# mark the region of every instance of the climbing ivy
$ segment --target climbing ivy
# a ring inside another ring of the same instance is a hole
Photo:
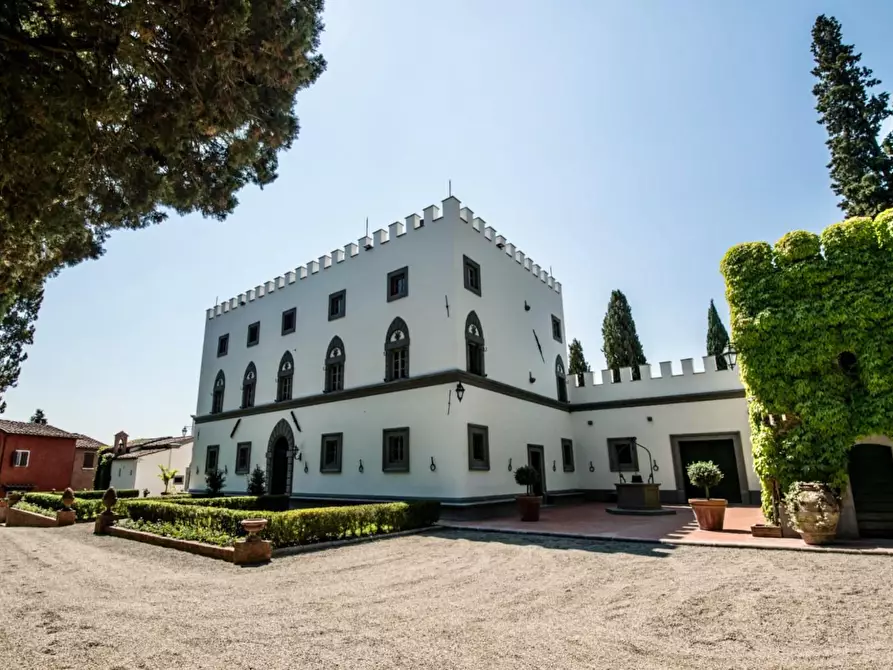
[[[727,252],[721,264],[731,311],[732,339],[737,350],[741,377],[748,394],[755,470],[763,482],[763,512],[775,520],[779,491],[785,491],[794,481],[820,481],[840,491],[846,486],[849,448],[861,438],[874,434],[893,435],[893,208],[873,218],[856,217],[826,228],[820,236],[800,230],[786,234],[773,247],[763,241],[737,245]]]

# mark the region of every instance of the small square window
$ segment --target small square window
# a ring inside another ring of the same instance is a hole
[[[26,450],[17,450],[13,452],[13,456],[12,461],[13,467],[28,467],[30,460],[30,451]]]
[[[235,474],[248,474],[250,471],[251,443],[249,442],[244,442],[237,445],[236,464]]]
[[[229,334],[225,334],[218,337],[217,356],[218,357],[226,356],[228,352],[228,348]]]
[[[479,296],[481,295],[481,278],[480,265],[468,257],[463,255],[463,263],[464,287],[468,290]]]
[[[340,473],[342,469],[342,455],[343,433],[322,434],[321,441],[320,472],[325,473]]]
[[[330,294],[329,298],[328,315],[328,320],[331,321],[345,316],[346,312],[346,290],[342,290],[337,292]]]
[[[468,464],[469,470],[482,470],[486,471],[490,470],[488,426],[468,424]]]
[[[206,463],[205,472],[207,473],[215,471],[218,469],[219,457],[219,445],[208,445],[206,453]]]
[[[635,436],[627,438],[609,438],[608,443],[610,470],[613,472],[634,472],[638,471],[638,462]]]
[[[184,476],[182,475],[176,475],[173,479],[173,484],[176,486],[180,486],[184,484]]]
[[[409,428],[399,428],[395,429],[387,429],[383,431],[383,472],[409,472],[409,450],[410,446],[409,435]]]
[[[575,468],[573,446],[572,440],[568,439],[561,439],[563,468],[564,472],[574,472]]]
[[[296,308],[292,308],[282,313],[281,333],[283,336],[295,332],[296,328]]]
[[[249,325],[248,329],[247,342],[247,346],[250,347],[257,345],[259,343],[260,329],[260,321],[253,323]]]
[[[85,452],[83,456],[82,469],[94,469],[95,460],[96,452]]]
[[[408,266],[391,272],[387,275],[387,301],[390,302],[408,296]]]
[[[559,342],[563,342],[563,338],[561,322],[559,318],[554,315],[553,314],[551,318],[552,324],[552,331],[553,339]]]

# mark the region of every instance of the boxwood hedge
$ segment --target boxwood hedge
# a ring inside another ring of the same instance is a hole
[[[228,509],[189,504],[185,505],[152,500],[136,499],[121,502],[121,506],[125,514],[135,521],[167,523],[177,526],[193,526],[221,532],[234,536],[244,535],[241,525],[242,519],[265,518],[269,522],[260,537],[271,541],[275,548],[310,544],[340,539],[396,532],[429,526],[438,521],[440,509],[439,502],[423,501],[306,509],[280,512],[264,512],[236,509]]]
[[[89,521],[95,519],[97,515],[103,511],[104,507],[101,500],[83,499],[76,496],[72,508],[75,512],[77,521]],[[61,494],[41,493],[26,493],[23,497],[24,501],[50,511],[57,511],[64,508]]]
[[[101,499],[106,491],[90,490],[74,491],[74,493],[76,498],[87,500]],[[117,498],[134,498],[139,497],[140,493],[138,490],[122,489],[116,489]]]
[[[285,494],[280,495],[248,496],[238,496],[203,498],[182,497],[178,496],[174,498],[168,497],[155,497],[143,499],[144,500],[168,502],[172,504],[242,510],[284,511],[289,508],[290,497]]]

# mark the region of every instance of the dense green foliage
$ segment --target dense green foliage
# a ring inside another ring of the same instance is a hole
[[[720,483],[724,476],[719,467],[712,461],[699,461],[690,463],[687,468],[687,475],[692,485],[705,491],[705,498],[710,499],[710,489],[716,486]]]
[[[725,370],[729,367],[723,354],[726,350],[730,342],[728,333],[717,312],[713,300],[711,300],[708,310],[708,322],[706,342],[707,350],[707,354],[715,358],[717,370]]]
[[[533,488],[539,483],[540,479],[538,471],[529,465],[522,465],[515,470],[514,475],[514,479],[518,485],[526,487],[526,491],[527,495],[531,495]]]
[[[889,94],[885,92],[870,96],[868,91],[881,83],[868,68],[860,65],[861,55],[854,52],[854,46],[842,44],[841,25],[836,19],[822,15],[817,18],[812,31],[812,53],[816,64],[812,73],[818,80],[813,89],[820,118],[819,123],[825,126],[829,137],[826,143],[830,151],[832,161],[828,164],[834,193],[842,197],[839,205],[848,217],[861,216],[875,216],[893,206],[893,132],[882,142],[878,140],[884,120],[893,114],[889,104]]]
[[[266,478],[264,470],[258,465],[252,470],[248,483],[247,490],[249,494],[256,496],[263,496],[266,492]]]
[[[177,497],[151,498],[143,499],[170,502],[180,505],[186,505],[227,509],[271,511],[284,511],[289,509],[290,496],[286,494],[278,494],[276,495],[252,496],[235,496],[208,498]]]
[[[220,494],[224,487],[226,479],[226,475],[220,468],[207,472],[205,476],[206,486],[207,493],[212,496],[216,496]]]
[[[72,508],[78,521],[87,521],[95,519],[104,509],[101,500],[89,499],[84,499],[76,497]],[[62,501],[62,495],[46,493],[26,493],[23,497],[24,501],[39,507],[53,512],[63,510],[65,506]]]
[[[111,484],[112,462],[114,455],[112,447],[108,446],[103,446],[97,452],[96,461],[97,465],[94,473],[93,488],[100,498]]]
[[[0,1],[0,321],[14,303],[38,295],[46,279],[64,268],[101,255],[112,230],[137,229],[161,222],[171,213],[196,213],[223,220],[237,205],[236,193],[247,184],[265,185],[275,181],[279,152],[290,148],[300,129],[294,106],[297,92],[313,84],[325,69],[325,61],[318,52],[323,0],[244,0],[225,2],[148,2],[29,0]],[[28,335],[7,349],[0,334],[0,392],[14,384],[17,375],[16,350],[30,343]],[[2,367],[7,359],[13,362],[11,382]],[[27,330],[33,328],[34,317],[25,321]]]
[[[206,527],[187,524],[158,521],[134,520],[128,518],[119,520],[117,524],[124,528],[141,531],[172,538],[205,543],[220,546],[231,546],[236,537],[225,532]]]
[[[630,306],[625,295],[620,290],[613,290],[611,295],[602,328],[604,342],[603,350],[608,368],[612,370],[613,378],[616,383],[620,381],[619,369],[624,367],[631,367],[634,380],[640,380],[640,371],[638,366],[647,363],[636,329]]]
[[[283,512],[267,512],[260,514],[256,511],[226,509],[179,504],[150,500],[137,499],[125,501],[122,507],[131,520],[167,523],[177,527],[193,527],[226,534],[235,537],[245,535],[240,524],[242,520],[261,517],[268,520],[268,526],[259,536],[272,542],[274,547],[294,546],[360,536],[394,532],[429,526],[436,522],[439,517],[440,508],[437,502],[394,503],[295,510]]]
[[[91,490],[75,491],[75,497],[79,499],[89,500],[102,499],[106,492],[105,488],[104,490]],[[139,491],[134,489],[116,489],[117,498],[134,498],[139,497]]]
[[[14,505],[15,508],[24,511],[39,514],[46,517],[55,518],[55,511],[49,508],[44,507],[26,500],[21,500]]]
[[[871,435],[893,435],[893,298],[893,209],[874,218],[855,218],[827,227],[820,236],[800,230],[786,234],[773,247],[764,242],[743,244],[730,248],[722,262],[741,377],[748,394],[755,468],[763,483],[764,512],[774,520],[777,495],[796,481],[821,482],[839,490],[846,485],[849,448],[860,438]]]
[[[33,423],[43,425],[47,425],[48,421],[47,420],[44,411],[38,407],[30,418],[30,422]]]
[[[5,411],[6,403],[3,399],[3,395],[9,388],[13,388],[17,385],[22,363],[28,358],[24,348],[33,343],[36,321],[43,297],[43,287],[26,289],[21,283],[14,289],[16,293],[4,314],[2,291],[0,294],[0,415]],[[3,258],[0,254],[0,267],[7,263],[14,263],[14,259]]]
[[[569,349],[569,360],[568,373],[576,375],[578,384],[582,386],[584,381],[583,373],[590,372],[591,368],[585,358],[582,345],[578,339],[574,338],[571,343]]]

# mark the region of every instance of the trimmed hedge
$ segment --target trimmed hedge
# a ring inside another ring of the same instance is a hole
[[[239,496],[204,498],[179,497],[171,498],[166,496],[147,498],[142,500],[164,501],[173,504],[240,510],[271,511],[286,511],[289,507],[290,497],[286,494],[280,495],[248,496]]]
[[[75,500],[72,506],[78,521],[89,521],[94,519],[104,510],[104,506],[101,500],[81,499],[75,496]],[[26,493],[22,499],[29,504],[34,505],[50,511],[57,511],[64,508],[61,495],[46,493]]]
[[[84,500],[97,500],[102,498],[106,491],[90,490],[86,490],[82,491],[74,491],[75,497]],[[124,489],[120,490],[116,489],[117,498],[135,498],[139,497],[140,493],[138,490],[132,490]]]
[[[217,508],[198,505],[186,505],[138,499],[122,502],[122,509],[132,520],[156,523],[168,523],[174,526],[191,526],[238,536],[245,535],[240,522],[245,519],[264,518],[269,522],[261,537],[272,542],[274,548],[303,545],[347,538],[396,532],[429,526],[439,520],[440,502],[430,501],[305,509],[282,512],[266,512],[259,514],[255,511]]]

